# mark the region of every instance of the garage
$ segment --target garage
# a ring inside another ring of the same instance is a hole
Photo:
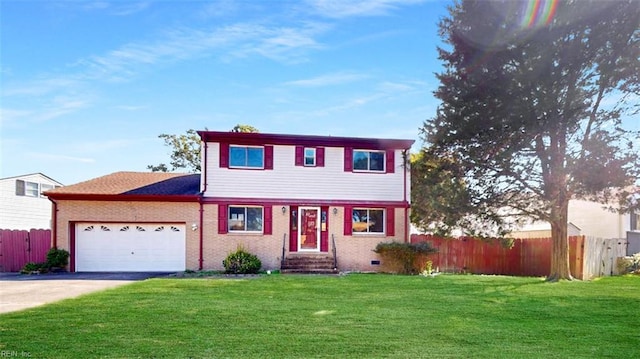
[[[184,224],[160,223],[155,224],[143,223],[76,223],[75,230],[75,271],[80,272],[165,272],[184,271],[186,259],[186,237]]]

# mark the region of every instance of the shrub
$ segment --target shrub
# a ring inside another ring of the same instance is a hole
[[[223,265],[225,269],[225,273],[240,274],[253,274],[258,273],[262,265],[261,261],[259,259],[256,255],[249,253],[242,248],[238,248],[236,252],[229,254],[223,261]]]
[[[381,256],[385,269],[391,272],[405,274],[416,274],[422,272],[427,255],[437,252],[428,242],[410,243],[403,243],[395,242],[380,242],[373,251]]]
[[[65,267],[68,263],[69,256],[69,252],[63,249],[51,248],[47,253],[46,265],[50,268],[61,268]]]
[[[42,263],[28,262],[23,267],[19,273],[26,274],[40,273],[44,273],[48,272],[49,268],[46,263]]]

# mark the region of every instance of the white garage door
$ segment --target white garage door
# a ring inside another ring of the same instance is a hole
[[[176,224],[147,224],[125,223],[77,223],[76,228],[76,244],[75,248],[76,264],[76,272],[104,272],[179,271],[184,271],[186,259],[185,236],[185,226]]]

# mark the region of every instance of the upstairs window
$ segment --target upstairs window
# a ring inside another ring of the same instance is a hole
[[[356,171],[385,172],[385,152],[381,151],[371,151],[353,150],[353,170]]]
[[[252,207],[248,206],[244,207],[238,206],[229,206],[228,215],[228,228],[230,232],[263,232],[263,207]]]
[[[16,180],[16,196],[39,197],[40,195],[39,184],[35,182],[31,182],[20,180]]]
[[[233,146],[233,145],[229,147],[229,167],[236,168],[253,168],[260,169],[264,168],[264,147],[237,146]]]
[[[304,148],[304,166],[316,166],[316,149],[314,148]]]
[[[391,149],[383,150],[355,150],[350,147],[344,147],[344,172],[350,172],[373,173],[395,173],[396,164],[395,161],[395,150]]]
[[[221,142],[220,144],[219,161],[220,168],[253,169],[273,170],[273,146],[269,145],[260,146],[230,145],[229,143]]]
[[[52,186],[54,185],[44,184],[45,183],[41,184],[41,191],[40,195],[43,197],[47,197],[46,196],[42,194],[47,191],[52,190],[56,187]]]
[[[325,163],[325,147],[313,147],[295,146],[295,166],[314,167],[324,167]]]

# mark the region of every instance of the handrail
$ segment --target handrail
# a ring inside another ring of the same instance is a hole
[[[332,247],[334,267],[334,271],[336,271],[338,267],[337,266],[337,257],[335,240],[335,236],[336,235],[332,234]]]
[[[286,240],[287,235],[285,232],[283,235],[282,258],[281,256],[281,267],[284,265],[285,261],[286,242]]]

